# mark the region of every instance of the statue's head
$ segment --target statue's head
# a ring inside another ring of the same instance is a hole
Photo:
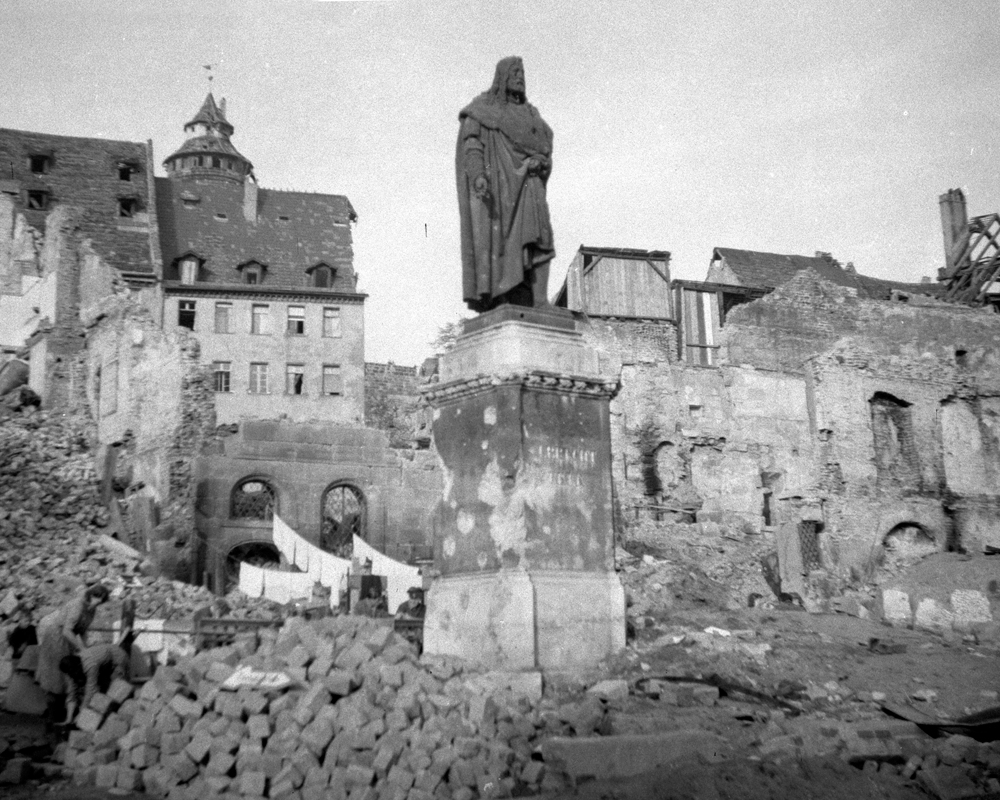
[[[526,97],[524,70],[522,58],[517,56],[505,58],[498,62],[490,94],[498,100],[505,100],[509,93],[517,96],[522,100]]]

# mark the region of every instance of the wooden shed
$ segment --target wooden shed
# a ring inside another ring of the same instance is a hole
[[[554,305],[590,315],[652,319],[672,319],[672,313],[669,266],[670,252],[581,246],[570,264],[565,282],[556,297]]]

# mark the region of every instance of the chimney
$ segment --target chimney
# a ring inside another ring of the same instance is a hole
[[[258,206],[258,187],[256,181],[251,175],[247,175],[244,179],[244,195],[243,210],[246,221],[255,224],[257,220]]]
[[[966,203],[963,192],[959,189],[951,189],[939,197],[943,233],[945,256],[945,273],[950,277],[957,266],[956,262],[967,244],[969,236]]]
[[[226,111],[226,99],[222,98],[219,105],[220,110],[223,117],[225,117]]]

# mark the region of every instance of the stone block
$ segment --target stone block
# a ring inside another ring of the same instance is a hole
[[[334,729],[332,724],[328,721],[324,719],[319,719],[311,723],[305,727],[300,735],[300,740],[316,757],[321,757],[334,736]]]
[[[337,668],[350,671],[357,669],[372,658],[373,653],[371,649],[361,642],[356,642],[349,647],[338,654],[334,662]]]
[[[103,715],[91,708],[84,708],[77,714],[76,725],[79,730],[94,733],[99,729],[103,720]]]
[[[910,599],[908,593],[900,589],[890,588],[882,591],[882,620],[892,625],[909,626],[913,620],[913,612],[910,605]]]
[[[622,778],[689,761],[716,762],[725,757],[730,749],[727,742],[719,736],[699,730],[685,730],[665,734],[609,736],[582,738],[554,737],[541,743],[545,764],[562,770],[577,780],[590,777],[601,779]]]
[[[130,763],[133,768],[141,770],[149,767],[158,762],[160,753],[159,748],[153,746],[148,744],[142,744],[130,750]]]
[[[227,775],[236,763],[236,757],[230,753],[216,751],[212,753],[205,770],[206,774],[210,776],[222,776]]]
[[[268,777],[263,772],[255,771],[248,771],[241,774],[237,780],[239,791],[242,795],[248,796],[261,797],[265,796]]]
[[[940,800],[966,800],[970,798],[984,797],[985,793],[977,787],[966,772],[960,767],[939,766],[931,769],[923,769],[917,773],[918,782],[933,796]]]
[[[116,705],[109,696],[103,693],[98,692],[93,695],[88,704],[88,707],[99,713],[102,717],[107,715]]]
[[[134,688],[130,682],[122,679],[114,679],[108,689],[107,695],[113,703],[120,706],[133,695]]]
[[[198,772],[198,766],[183,752],[173,756],[169,757],[162,762],[172,774],[178,783],[185,783],[192,779]]]
[[[107,789],[114,788],[117,784],[119,767],[117,763],[99,765],[96,770],[95,779],[95,786]]]
[[[333,657],[325,656],[323,657],[314,659],[307,669],[307,681],[314,682],[323,679],[330,671],[333,667]]]
[[[953,630],[954,616],[952,611],[932,598],[923,598],[917,603],[917,607],[914,613],[914,627],[941,632]]]
[[[335,697],[345,697],[354,691],[358,684],[354,672],[341,669],[335,669],[328,672],[328,674],[322,679],[322,683],[329,693]]]
[[[229,664],[215,660],[209,667],[205,675],[205,679],[217,684],[221,684],[235,672],[235,667]]]
[[[117,779],[115,787],[127,792],[132,792],[139,791],[142,787],[142,781],[141,774],[138,770],[120,766],[118,772]]]
[[[212,746],[213,738],[209,733],[203,732],[195,736],[183,750],[191,760],[196,763],[202,763],[208,754]]]
[[[950,598],[952,610],[954,615],[953,623],[954,627],[965,630],[978,623],[991,623],[993,619],[989,600],[982,591],[960,589],[953,591]]]
[[[629,693],[629,686],[628,681],[621,679],[610,679],[601,681],[587,689],[587,694],[592,695],[605,700],[619,702],[627,700]]]
[[[246,731],[248,736],[258,739],[267,739],[271,734],[271,727],[270,718],[265,714],[259,714],[249,717],[246,723]]]
[[[345,784],[352,793],[355,788],[370,787],[375,777],[374,770],[355,764],[350,764],[347,768],[345,779]]]

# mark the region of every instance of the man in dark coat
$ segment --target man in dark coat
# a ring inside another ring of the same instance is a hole
[[[456,168],[461,227],[463,275],[463,297],[470,309],[481,312],[504,303],[539,307],[548,305],[547,292],[549,265],[555,253],[546,195],[546,182],[551,171],[552,131],[526,97],[522,58],[510,57],[498,62],[492,88],[474,99],[459,115],[460,125],[456,157]]]

